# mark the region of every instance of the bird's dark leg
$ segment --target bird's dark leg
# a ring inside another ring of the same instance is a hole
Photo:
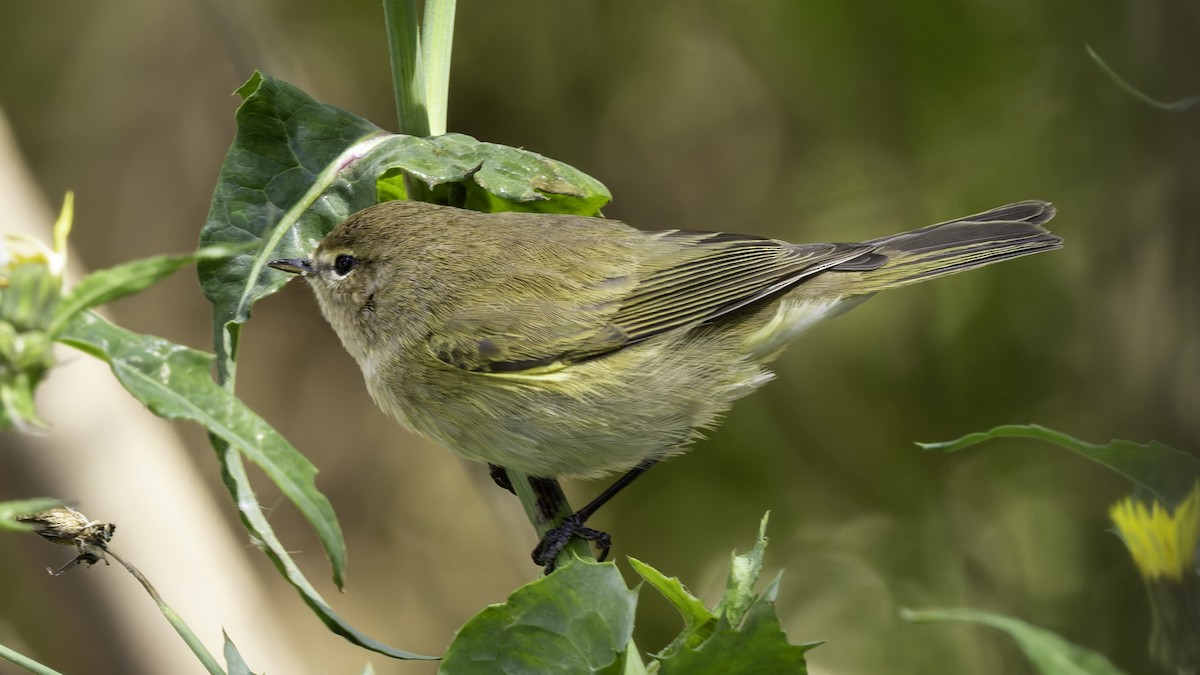
[[[496,464],[488,463],[490,477],[496,485],[515,495],[516,493],[512,484],[504,468]]]
[[[585,522],[602,506],[657,462],[649,460],[629,471],[581,509],[565,517],[557,527],[547,532],[533,551],[532,556],[535,563],[546,568],[546,574],[554,570],[554,560],[571,539],[577,537],[596,544],[600,550],[599,561],[603,561],[607,557],[611,544],[611,537],[606,533],[584,526]]]

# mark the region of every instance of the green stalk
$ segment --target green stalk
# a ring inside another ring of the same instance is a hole
[[[426,0],[424,11],[423,36],[418,28],[416,0],[384,0],[384,12],[400,133],[421,137],[446,134],[450,68],[456,0]],[[540,481],[543,488],[540,494],[530,482],[530,476],[509,469],[508,476],[535,531],[542,537],[572,511],[557,483],[552,481]],[[582,540],[574,540],[565,548],[583,557],[592,557],[589,545]],[[406,180],[410,199],[421,199],[426,189],[415,181]]]
[[[428,117],[429,134],[433,136],[444,135],[447,131],[448,95],[456,0],[426,0],[420,41],[422,74],[424,83],[424,96]]]
[[[573,509],[568,502],[557,481],[552,479],[538,479],[519,471],[508,469],[506,473],[539,539],[543,537],[552,529],[560,524],[563,518],[573,513]],[[563,554],[571,552],[583,559],[596,559],[588,542],[574,537],[563,550]]]
[[[0,659],[8,661],[36,675],[62,675],[61,673],[0,644]]]
[[[151,583],[139,570],[111,548],[105,547],[105,551],[116,560],[141,584],[157,605],[164,616],[191,650],[207,671],[212,675],[225,675],[225,671],[181,617],[169,606],[165,602]]]
[[[430,133],[430,120],[425,100],[425,88],[421,63],[421,48],[416,6],[416,0],[384,0],[384,13],[399,128],[399,133],[426,138]]]

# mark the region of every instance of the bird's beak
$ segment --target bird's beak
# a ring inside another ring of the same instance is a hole
[[[294,274],[298,274],[302,276],[309,274],[313,271],[312,263],[311,259],[303,258],[296,259],[280,259],[268,262],[268,266],[275,269]]]

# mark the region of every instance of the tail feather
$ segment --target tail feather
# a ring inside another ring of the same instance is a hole
[[[864,293],[872,293],[950,274],[1017,257],[1060,248],[1063,240],[1040,226],[1054,217],[1055,209],[1050,203],[1038,201],[1024,201],[1000,207],[979,214],[865,242],[877,247],[870,253],[831,270],[862,272],[861,287]]]

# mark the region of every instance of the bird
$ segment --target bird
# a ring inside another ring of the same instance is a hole
[[[600,506],[654,464],[685,451],[737,401],[774,378],[768,366],[793,339],[819,321],[844,313],[879,292],[1061,247],[1063,240],[1043,227],[1057,212],[1050,202],[1029,200],[866,242],[800,243],[720,231],[640,230],[612,218],[516,212],[486,213],[415,201],[397,200],[380,203],[353,214],[331,230],[308,258],[274,259],[269,267],[302,276],[312,288],[322,312],[360,368],[373,401],[404,426],[469,459],[489,464],[500,484],[506,468],[542,478],[597,478],[621,472],[622,479],[543,538],[533,558],[548,569],[567,541],[576,536],[596,540],[606,554],[609,538],[583,524]]]

